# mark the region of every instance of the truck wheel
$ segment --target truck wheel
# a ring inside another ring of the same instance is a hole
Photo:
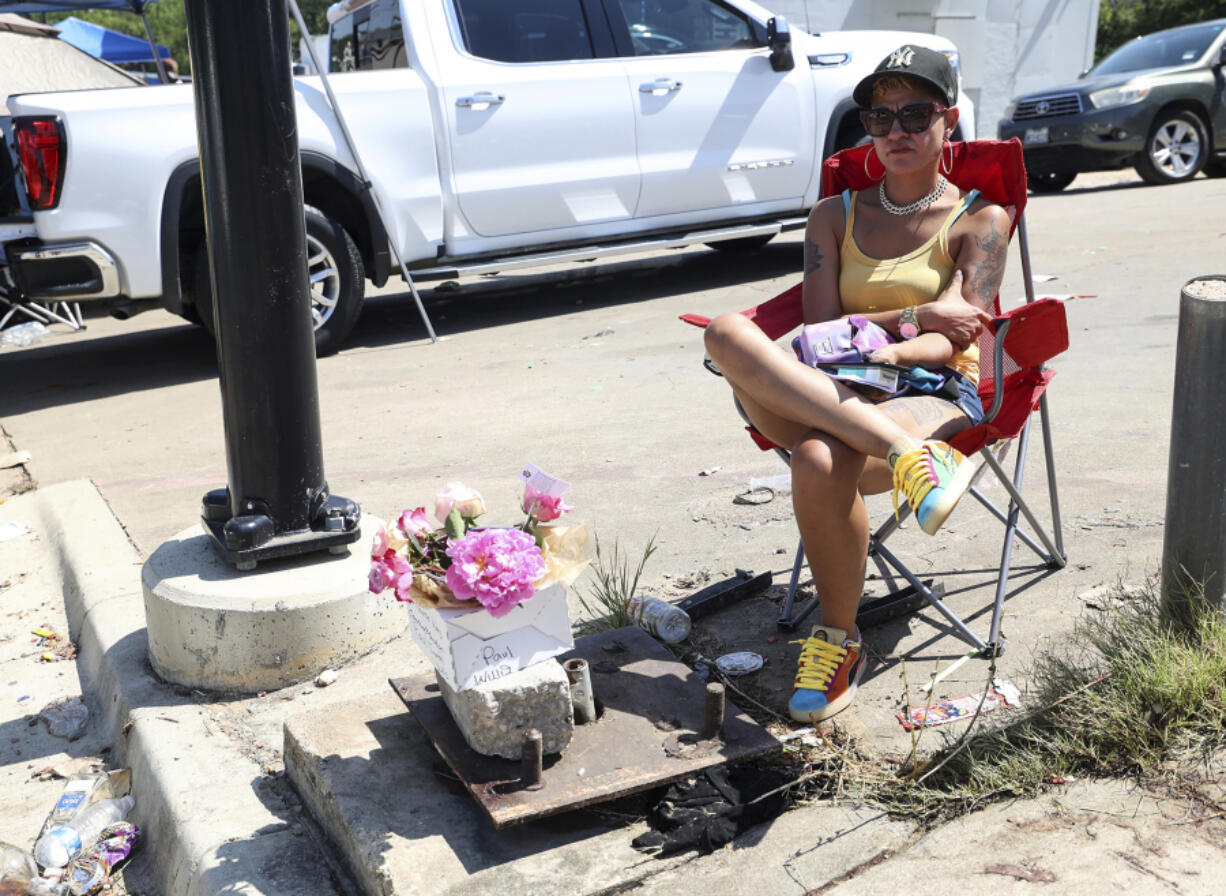
[[[1048,172],[1039,174],[1027,174],[1027,183],[1031,192],[1038,193],[1051,193],[1058,192],[1069,186],[1076,177],[1076,173],[1060,172]]]
[[[1188,111],[1170,110],[1159,115],[1150,130],[1144,150],[1135,167],[1138,174],[1149,183],[1158,185],[1182,182],[1192,179],[1204,167],[1207,157],[1208,142],[1204,124],[1196,115]]]
[[[317,354],[324,357],[338,350],[356,322],[364,294],[364,272],[359,251],[351,238],[342,226],[317,209],[306,205],[306,241],[311,307]],[[195,264],[195,302],[197,314],[207,330],[214,335],[211,280],[206,247],[203,241],[198,249]]]
[[[773,233],[756,236],[711,242],[706,244],[710,248],[723,252],[738,253],[753,251],[765,247],[774,237]]]

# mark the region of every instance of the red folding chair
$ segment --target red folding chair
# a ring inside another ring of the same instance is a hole
[[[997,295],[993,324],[980,335],[980,397],[986,412],[982,422],[952,438],[951,444],[969,458],[977,453],[982,460],[969,491],[1005,528],[988,639],[979,638],[941,599],[941,588],[919,578],[884,543],[911,511],[904,505],[897,517],[893,515],[870,536],[869,555],[886,581],[895,584],[895,572],[910,586],[884,599],[861,605],[860,618],[896,615],[899,603],[912,610],[927,602],[943,615],[960,635],[985,655],[998,655],[1003,648],[999,625],[1009,579],[1015,538],[1032,550],[1049,570],[1066,566],[1048,410],[1045,391],[1054,374],[1044,363],[1069,346],[1063,302],[1053,298],[1035,299],[1024,215],[1027,191],[1021,143],[1016,140],[954,143],[954,165],[947,179],[963,189],[978,189],[987,200],[1006,208],[1018,237],[1027,302],[1018,308],[1001,314]],[[1051,514],[1050,533],[1039,521],[1021,493],[1033,411],[1039,411]],[[799,283],[778,296],[743,312],[772,339],[778,339],[802,324],[802,288]],[[865,156],[873,149],[868,145],[841,151],[825,162],[822,173],[822,196],[875,186],[866,173]],[[797,610],[793,607],[804,559],[803,544],[798,548],[779,628],[791,632],[818,604],[816,597]],[[1002,510],[978,487],[982,476],[990,469],[1009,494],[1008,506]],[[775,450],[787,461],[788,451],[768,440],[749,426],[750,434],[763,450]],[[1017,453],[1012,477],[1001,466],[1008,447],[1016,443]],[[704,328],[711,318],[686,313],[681,319]],[[1029,525],[1029,532],[1018,523],[1021,516]]]

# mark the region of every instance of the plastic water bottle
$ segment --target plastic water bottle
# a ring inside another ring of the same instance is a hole
[[[133,797],[127,796],[119,799],[102,800],[86,808],[66,825],[53,828],[41,837],[35,845],[34,857],[42,868],[62,868],[85,849],[94,844],[107,826],[123,820],[135,803]]]
[[[0,882],[19,883],[26,883],[38,877],[38,870],[33,859],[27,851],[7,843],[0,842]]]
[[[666,643],[676,643],[682,640],[689,634],[692,624],[689,615],[682,609],[657,598],[636,595],[627,602],[627,608],[634,622]]]

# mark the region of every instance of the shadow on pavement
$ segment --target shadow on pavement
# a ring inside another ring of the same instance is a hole
[[[746,284],[800,271],[797,246],[784,242],[754,252],[726,254],[699,248],[677,250],[676,258],[653,257],[552,269],[547,272],[476,278],[464,281],[457,290],[440,289],[437,283],[419,287],[423,302],[440,337],[561,316],[586,310]],[[218,374],[213,342],[200,327],[190,325],[139,329],[139,316],[130,331],[94,338],[89,331],[18,350],[0,353],[0,380],[6,383],[5,415],[28,413],[64,404],[96,400],[128,393],[212,379]],[[409,291],[370,297],[340,356],[358,349],[385,348],[416,340],[425,346],[426,334]],[[746,306],[756,299],[747,295]]]

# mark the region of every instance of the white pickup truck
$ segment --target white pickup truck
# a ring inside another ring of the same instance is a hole
[[[911,41],[958,56],[952,43],[935,35],[877,31],[792,33],[749,0],[348,0],[330,9],[329,81],[369,177],[364,184],[318,76],[295,79],[317,346],[322,354],[338,348],[357,319],[367,279],[380,287],[396,270],[393,247],[415,280],[507,269],[520,265],[570,261],[693,243],[740,250],[763,244],[782,230],[799,227],[818,196],[820,161],[863,137],[850,95],[854,84],[894,48]],[[174,85],[13,96],[8,100],[11,153],[24,187],[0,214],[0,245],[18,287],[31,299],[124,302],[157,298],[170,311],[210,324],[211,308],[191,86]],[[974,137],[973,108],[961,99],[961,138]],[[0,151],[0,178],[12,178],[5,153]]]

